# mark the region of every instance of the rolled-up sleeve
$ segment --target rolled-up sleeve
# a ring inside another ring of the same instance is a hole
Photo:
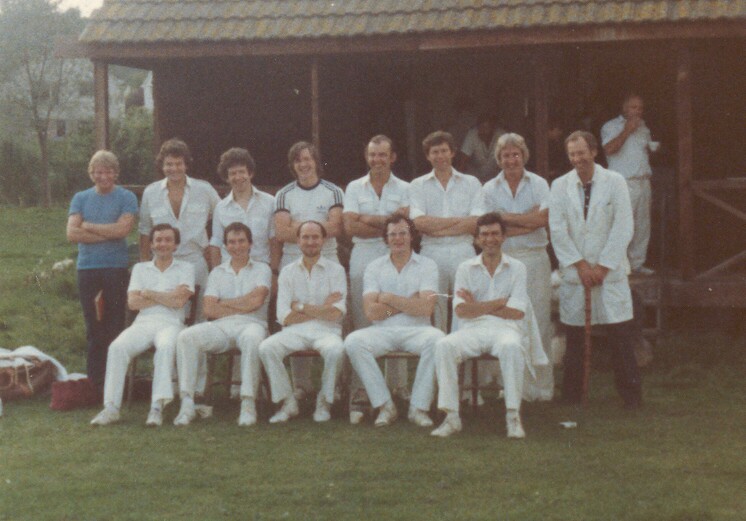
[[[525,266],[523,263],[515,261],[510,264],[511,270],[513,271],[512,280],[512,286],[506,306],[510,308],[525,312],[527,307],[528,298],[527,291],[527,271]]]
[[[347,212],[360,214],[358,202],[359,196],[358,182],[351,182],[347,187],[344,197],[344,211]]]
[[[291,311],[290,307],[293,295],[292,282],[292,275],[289,269],[283,269],[280,273],[278,281],[277,312],[276,310],[278,324],[284,325],[286,319]]]
[[[410,217],[413,220],[418,217],[426,215],[426,206],[424,184],[421,180],[416,180],[409,184]]]
[[[346,315],[347,288],[347,283],[346,274],[343,268],[337,264],[333,264],[335,270],[330,274],[332,277],[331,284],[332,292],[339,292],[342,296],[341,300],[333,304],[333,306],[340,310],[343,315]]]

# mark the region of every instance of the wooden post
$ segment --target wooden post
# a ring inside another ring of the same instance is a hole
[[[313,143],[319,151],[321,150],[320,143],[320,121],[319,98],[319,72],[318,57],[314,57],[311,66],[311,93],[312,131],[312,139]]]
[[[684,279],[690,279],[694,276],[693,225],[693,194],[692,187],[693,165],[691,80],[691,55],[690,50],[686,45],[682,45],[677,51],[676,103],[678,146],[678,186],[679,208],[679,226],[678,245],[681,262],[681,268]]]
[[[94,113],[95,145],[98,150],[109,148],[109,114],[108,91],[108,65],[105,63],[94,61]]]
[[[166,112],[164,105],[163,98],[166,90],[162,88],[163,79],[161,71],[154,69],[151,71],[152,77],[152,83],[151,83],[153,102],[153,148],[154,154],[156,156],[164,139],[164,133],[163,116]],[[156,173],[157,177],[160,173]]]
[[[535,133],[534,152],[536,159],[536,173],[547,179],[549,172],[548,115],[548,95],[546,83],[547,72],[544,57],[539,55],[535,57],[534,64],[534,91],[535,113]]]

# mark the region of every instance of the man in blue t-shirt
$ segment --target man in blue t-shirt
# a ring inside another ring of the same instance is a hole
[[[115,154],[101,149],[93,155],[89,163],[88,172],[94,184],[92,188],[76,193],[71,201],[66,232],[68,241],[78,243],[79,249],[77,266],[79,295],[86,325],[87,351],[87,373],[89,378],[99,389],[103,388],[108,347],[112,340],[124,329],[126,294],[128,279],[128,256],[126,238],[132,229],[138,209],[136,196],[132,192],[115,185],[119,172],[119,164]],[[103,303],[103,313],[97,315],[96,298],[100,292]]]

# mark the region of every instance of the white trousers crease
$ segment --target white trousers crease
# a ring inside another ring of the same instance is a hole
[[[422,410],[428,410],[434,398],[435,380],[434,348],[436,343],[446,335],[437,328],[427,326],[423,327],[384,327],[372,326],[352,333],[345,339],[345,349],[355,370],[365,387],[373,407],[379,407],[391,400],[391,395],[378,365],[375,359],[394,351],[403,351],[419,355],[420,359],[417,368],[411,397],[410,405]]]
[[[435,360],[437,381],[439,389],[438,398],[438,408],[445,411],[459,411],[458,365],[468,359],[487,353],[499,359],[505,399],[506,408],[518,410],[521,402],[526,364],[521,342],[522,336],[518,322],[514,325],[507,323],[499,327],[482,327],[478,326],[463,328],[438,341],[435,348]]]
[[[269,379],[273,403],[279,403],[292,395],[292,386],[283,362],[286,357],[294,352],[310,349],[317,351],[324,361],[321,390],[328,404],[332,404],[334,400],[336,381],[342,365],[344,350],[343,342],[339,330],[320,326],[314,321],[289,326],[266,339],[260,344],[259,354]]]
[[[222,353],[237,347],[241,352],[241,384],[240,393],[242,398],[256,398],[261,375],[261,369],[258,353],[259,344],[267,337],[267,329],[262,325],[244,320],[226,321],[221,320],[214,322],[206,322],[187,328],[179,334],[177,342],[177,363],[181,395],[193,397],[197,388],[199,362],[209,353]]]
[[[631,269],[634,270],[644,265],[646,259],[651,230],[651,210],[652,196],[651,183],[649,179],[632,179],[627,181],[633,213],[634,230],[633,237],[628,247],[628,256]]]
[[[151,347],[155,347],[153,380],[152,389],[152,403],[162,400],[164,405],[173,399],[173,389],[172,380],[174,372],[176,342],[179,332],[185,327],[181,324],[169,324],[157,318],[144,318],[136,321],[124,331],[110,344],[107,361],[104,391],[104,404],[110,404],[119,410],[121,406],[126,374],[131,360],[138,355]]]

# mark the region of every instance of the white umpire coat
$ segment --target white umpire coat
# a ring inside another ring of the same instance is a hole
[[[583,259],[592,265],[599,264],[609,269],[603,284],[592,289],[592,324],[618,323],[633,319],[632,300],[628,282],[629,264],[627,256],[627,248],[633,234],[633,220],[629,194],[624,178],[619,174],[596,164],[592,180],[591,196],[587,220],[584,216],[582,183],[575,169],[555,180],[552,185],[549,212],[549,220],[552,244],[560,266],[560,318],[562,323],[573,326],[583,326],[585,322],[584,305],[584,290],[576,269],[573,264]]]

